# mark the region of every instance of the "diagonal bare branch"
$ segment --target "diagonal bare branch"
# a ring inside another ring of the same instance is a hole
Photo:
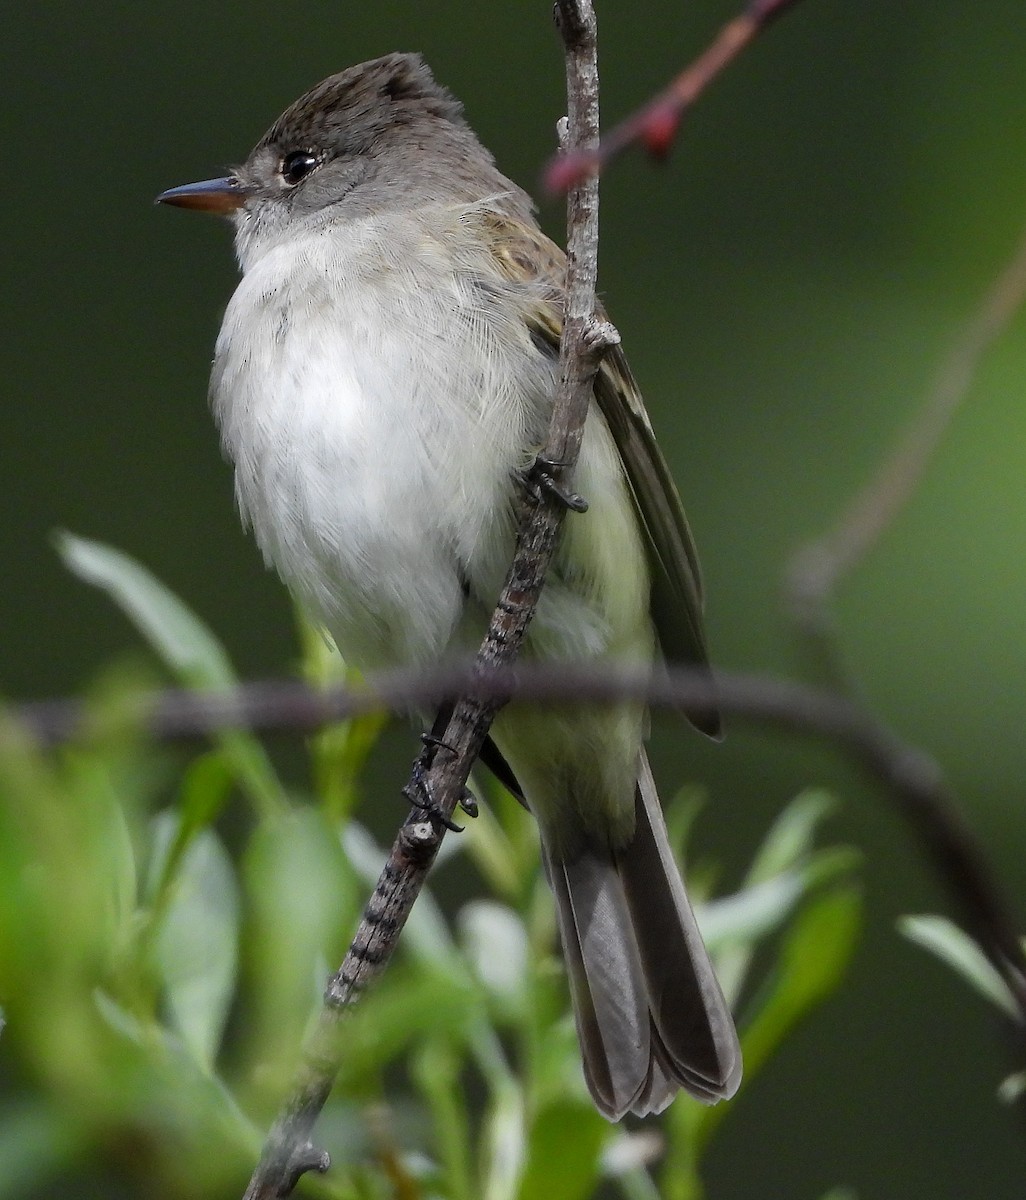
[[[307,1047],[297,1084],[270,1132],[245,1196],[247,1200],[275,1200],[289,1194],[304,1171],[327,1169],[327,1158],[314,1150],[309,1135],[336,1078],[342,1054],[341,1024],[349,1008],[386,967],[440,844],[444,828],[463,795],[467,779],[503,697],[482,695],[472,689],[456,703],[435,755],[414,771],[407,794],[417,790],[430,797],[436,819],[428,820],[414,808],[400,830],[346,957],[327,987],[321,1016]],[[595,372],[608,343],[594,317],[598,234],[597,181],[590,179],[571,189],[568,198],[568,258],[564,320],[560,351],[560,382],[544,458],[570,477],[576,461]],[[527,499],[513,563],[476,660],[476,673],[513,663],[522,644],[538,600],[563,515],[562,505],[551,490],[539,489],[537,497]],[[565,47],[568,91],[568,146],[592,151],[598,139],[598,92],[594,13],[589,0],[559,0],[557,10]]]
[[[564,150],[550,161],[543,174],[543,185],[550,193],[561,194],[601,171],[610,160],[630,146],[641,143],[654,157],[663,157],[669,152],[684,115],[706,89],[722,72],[767,26],[795,4],[798,0],[750,0],[745,9],[723,27],[703,53],[683,70],[669,85],[634,113],[622,121],[594,147],[580,145]]]
[[[793,615],[808,632],[822,622],[825,609],[846,577],[863,561],[915,493],[951,423],[968,396],[985,353],[1003,333],[1026,300],[1026,228],[1014,253],[1001,269],[936,372],[934,381],[913,421],[864,487],[851,499],[833,529],[799,549],[792,559],[786,583],[787,597]]]
[[[939,368],[934,383],[913,422],[864,487],[852,498],[834,528],[798,550],[790,562],[785,581],[785,598],[804,647],[838,694],[856,692],[840,653],[833,603],[841,583],[860,565],[918,489],[949,426],[969,394],[981,360],[1026,301],[1026,229],[1015,252],[1001,270]],[[898,806],[913,828],[939,876],[960,907],[967,928],[1005,982],[1021,1016],[1012,1032],[1013,1052],[1019,1070],[1023,1062],[1026,1025],[1026,955],[990,862],[962,815],[937,768],[935,782],[909,780],[892,790]],[[865,704],[852,699],[852,715],[879,724],[880,731],[899,745],[893,734],[873,716]],[[887,754],[884,761],[900,768],[901,759]]]
[[[643,702],[649,707],[700,713],[704,706],[759,724],[828,742],[879,786],[909,823],[937,875],[961,909],[964,922],[1005,981],[1022,1014],[1021,1026],[1026,1030],[1026,960],[1008,904],[974,832],[968,826],[935,759],[900,738],[862,705],[834,691],[772,677],[719,672],[712,679],[703,671],[668,665],[656,675],[645,669],[563,662],[557,666],[530,662],[483,672],[478,664],[419,670],[398,670],[368,678],[363,687],[322,692],[292,680],[246,685],[223,695],[169,691],[154,696],[146,707],[145,728],[167,739],[203,737],[216,730],[242,726],[261,731],[309,732],[330,722],[384,709],[399,713],[439,705],[472,689],[483,702],[500,702],[510,696],[540,704]],[[51,744],[88,731],[80,703],[62,701],[22,705],[14,714],[38,739]],[[407,835],[404,854],[417,856],[421,831]]]

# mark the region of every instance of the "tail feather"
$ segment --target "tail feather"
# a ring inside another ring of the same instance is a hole
[[[741,1078],[741,1056],[734,1025],[717,981],[670,848],[647,759],[642,754],[636,798],[636,830],[628,846],[614,850],[598,838],[591,838],[571,856],[562,860],[545,850],[569,975],[586,1079],[599,1111],[613,1121],[630,1112],[640,1115],[662,1111],[681,1087],[708,1104],[735,1094]]]
[[[634,933],[640,949],[653,1024],[670,1069],[687,1089],[704,1099],[715,1100],[733,1095],[741,1079],[741,1058],[734,1023],[717,980],[669,844],[665,824],[646,756],[642,756],[636,799],[636,825],[634,839],[617,854],[617,865],[628,901]]]
[[[569,977],[586,1079],[599,1110],[613,1121],[632,1108],[645,1084],[645,1072],[652,1056],[651,1031],[646,985],[622,885],[612,859],[584,852],[571,861],[549,862],[549,875],[556,901],[561,936]]]

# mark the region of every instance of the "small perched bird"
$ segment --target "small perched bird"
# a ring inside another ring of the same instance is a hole
[[[238,504],[263,553],[311,616],[328,630],[345,659],[363,669],[431,665],[476,651],[503,583],[515,542],[516,476],[543,445],[555,393],[565,259],[537,225],[529,196],[501,174],[453,99],[417,55],[393,53],[325,79],[287,109],[230,177],[170,189],[160,202],[231,216],[242,275],[217,339],[209,396],[235,476]],[[742,1075],[738,1039],[674,861],[643,745],[647,713],[636,703],[537,710],[514,702],[494,720],[486,761],[522,796],[539,823],[545,865],[554,894],[587,1082],[599,1110],[611,1120],[661,1111],[681,1086],[708,1103],[733,1095]],[[625,358],[614,348],[599,369],[574,484],[591,504],[586,516],[569,512],[524,652],[538,660],[651,664],[660,651],[670,661],[706,666],[698,561],[680,501]],[[693,722],[715,737],[719,724],[705,712]]]

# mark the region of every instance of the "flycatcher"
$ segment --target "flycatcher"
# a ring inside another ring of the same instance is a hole
[[[233,466],[238,504],[266,559],[350,662],[363,669],[428,666],[476,651],[510,563],[515,541],[516,475],[544,442],[556,387],[565,259],[538,227],[528,195],[503,175],[465,120],[461,106],[415,55],[395,53],[330,76],[289,107],[231,176],[165,191],[161,202],[231,216],[242,279],[227,308],[216,347],[209,397]],[[638,703],[537,711],[516,702],[500,712],[492,728],[491,760],[520,791],[539,824],[545,864],[555,899],[588,1086],[600,1111],[610,1119],[661,1111],[681,1086],[708,1103],[734,1094],[742,1071],[737,1037],[672,855],[643,743],[647,713]],[[524,652],[539,660],[651,664],[659,653],[672,661],[706,666],[698,560],[679,499],[625,358],[614,348],[599,368],[575,481],[591,510],[568,514]],[[706,714],[693,722],[714,736],[718,723]]]

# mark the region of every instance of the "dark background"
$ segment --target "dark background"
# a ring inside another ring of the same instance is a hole
[[[563,69],[547,3],[341,5],[327,2],[145,5],[99,0],[78,7],[36,2],[5,13],[3,379],[0,689],[13,699],[65,694],[136,640],[109,604],[63,574],[47,538],[56,525],[119,545],[149,565],[216,628],[245,676],[281,674],[294,659],[289,604],[239,528],[204,398],[212,342],[235,275],[228,232],[221,224],[151,207],[162,188],[219,173],[244,155],[283,106],[326,73],[391,49],[421,49],[509,174],[533,188],[563,107]],[[602,285],[688,504],[706,569],[711,640],[721,666],[791,671],[795,657],[777,599],[787,553],[829,523],[915,409],[939,358],[1014,244],[1026,209],[1026,8],[1021,1],[815,0],[783,19],[702,101],[666,166],[632,156],[615,164],[603,186]],[[709,1161],[710,1196],[813,1197],[842,1182],[866,1197],[1018,1197],[1026,1168],[1021,1127],[993,1096],[1006,1064],[991,1012],[948,973],[893,932],[898,913],[948,909],[897,818],[832,754],[734,723],[726,745],[710,748],[658,721],[657,770],[664,781],[699,779],[710,792],[698,839],[732,882],[782,803],[807,783],[829,785],[844,801],[830,834],[864,848],[869,927],[849,981],[739,1101]],[[939,755],[1023,918],[1026,524],[1023,396],[1026,352],[1021,318],[990,357],[923,488],[843,594],[842,644],[872,703],[901,733]],[[733,6],[727,2],[599,4],[604,110],[607,124],[639,103],[700,47]],[[388,740],[382,757],[408,758],[414,743],[405,734]],[[544,224],[560,237],[561,205],[546,204]]]

